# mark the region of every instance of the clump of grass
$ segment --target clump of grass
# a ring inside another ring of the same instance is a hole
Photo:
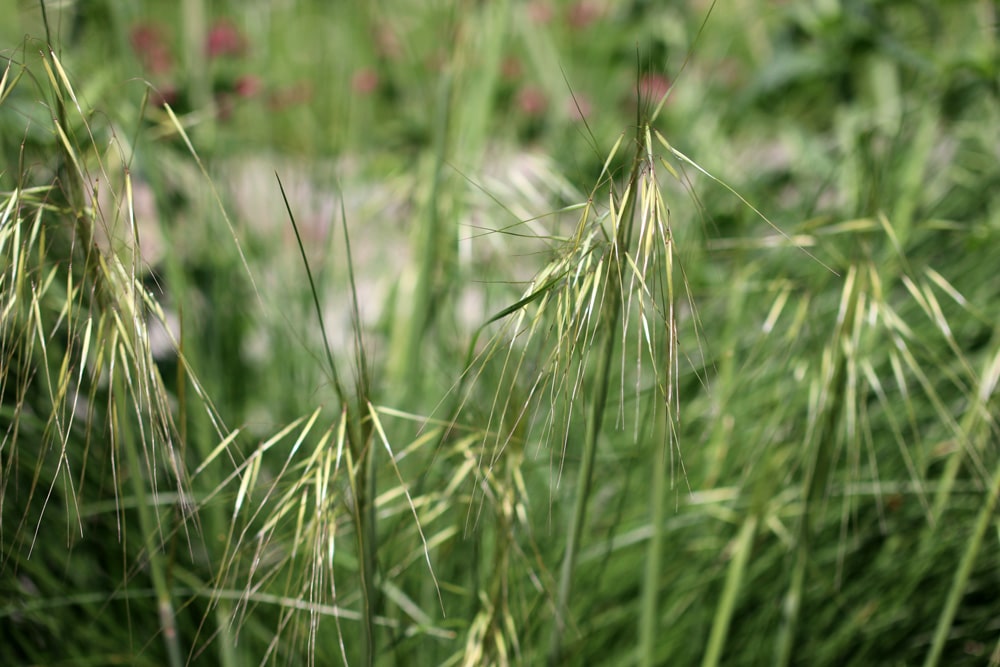
[[[149,340],[147,318],[163,318],[163,313],[144,287],[138,251],[130,259],[97,246],[98,225],[130,225],[134,239],[139,236],[133,220],[103,220],[92,183],[108,182],[106,173],[94,178],[87,170],[90,156],[103,152],[98,141],[110,140],[110,152],[120,148],[112,133],[98,139],[56,53],[47,51],[38,63],[46,79],[28,79],[50,103],[57,184],[36,186],[22,169],[14,188],[4,196],[3,391],[5,410],[4,523],[7,543],[4,570],[19,577],[23,593],[57,604],[78,605],[50,576],[39,579],[31,558],[70,568],[72,549],[60,553],[45,536],[46,526],[64,516],[70,547],[85,537],[84,525],[103,513],[119,526],[105,537],[128,544],[132,560],[125,561],[116,581],[89,572],[80,580],[103,579],[110,590],[132,591],[139,564],[147,572],[152,589],[150,636],[160,636],[166,664],[183,665],[175,611],[182,603],[170,585],[170,558],[164,549],[193,518],[188,472],[178,457],[182,447],[170,398],[155,365]],[[19,647],[24,657],[35,655],[57,637],[47,636],[45,625],[27,622]],[[36,73],[8,60],[0,98],[9,103],[13,88]],[[133,209],[131,185],[126,173],[125,190],[116,194],[130,213]],[[15,506],[21,518],[11,524]],[[125,531],[135,521],[135,533]]]
[[[366,225],[341,209],[333,259],[315,265],[291,195],[284,201],[303,264],[278,317],[272,314],[266,248],[226,212],[224,188],[184,180],[161,267],[146,267],[134,193],[144,150],[207,175],[187,127],[198,119],[162,107],[160,127],[126,131],[86,105],[63,61],[48,51],[28,67],[10,62],[0,83],[0,105],[31,122],[24,149],[6,162],[0,207],[0,492],[0,586],[7,592],[0,655],[7,662],[408,664],[792,663],[981,662],[995,647],[996,564],[985,556],[998,495],[996,387],[1000,375],[995,282],[991,277],[997,211],[981,196],[997,170],[982,168],[996,141],[959,113],[912,107],[905,86],[858,88],[857,95],[880,110],[875,123],[862,103],[830,103],[808,130],[783,126],[777,166],[750,165],[752,193],[733,195],[724,115],[705,104],[676,131],[690,96],[636,121],[598,161],[584,201],[557,202],[558,216],[478,225],[498,249],[516,235],[534,276],[527,285],[459,252],[471,191],[481,197],[477,163],[495,118],[505,49],[528,33],[545,38],[534,57],[545,61],[559,31],[502,3],[448,24],[464,41],[438,79],[438,126],[410,178],[416,283],[370,331],[362,327],[361,267],[350,245]],[[504,299],[471,334],[453,326],[456,296],[471,277],[488,284],[489,304]],[[350,297],[350,346],[332,350],[325,294],[339,262]],[[875,50],[878,77],[935,87],[889,49]],[[243,351],[256,326],[265,328],[274,348],[254,362]],[[761,27],[747,22],[753,59],[777,50]],[[486,19],[509,19],[477,55],[476,27]],[[152,326],[173,332],[172,355],[153,351]],[[746,103],[748,132],[771,132],[753,112],[756,91]],[[779,224],[768,225],[751,203],[768,212],[792,202]],[[818,23],[796,13],[795,24],[818,33],[844,16]],[[794,76],[810,80],[807,66],[776,88],[794,97]],[[174,139],[169,147],[152,141],[166,127]],[[177,309],[180,327],[168,327],[167,308]],[[104,206],[94,184],[122,206]],[[185,251],[208,243],[197,264]],[[814,136],[824,117],[836,130]]]

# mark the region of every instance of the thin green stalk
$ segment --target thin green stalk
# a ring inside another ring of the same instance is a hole
[[[508,26],[511,14],[508,0],[496,0],[479,6],[477,14],[470,14],[463,31],[463,47],[459,56],[462,65],[457,86],[462,92],[459,96],[461,102],[455,107],[456,149],[461,151],[459,164],[469,164],[482,158],[485,141],[490,135],[489,123],[496,112],[496,91],[502,68],[502,62],[508,42]],[[475,27],[476,21],[489,26],[489,30],[483,31]]]
[[[978,518],[970,540],[957,570],[935,630],[930,650],[924,663],[925,667],[932,667],[940,662],[942,652],[957,611],[982,544],[983,537],[993,518],[1000,492],[1000,464],[993,474],[993,483]],[[982,450],[986,441],[985,416],[990,414],[988,401],[996,385],[997,368],[1000,364],[1000,352],[991,356],[980,380],[980,387],[962,421],[961,431],[967,439],[969,447]],[[926,534],[921,545],[921,553],[928,552],[935,539],[936,527],[940,524],[958,473],[959,465],[964,458],[966,447],[959,447],[949,460],[941,479],[941,486],[935,499],[933,513],[934,524]],[[914,577],[911,588],[915,588],[920,580]],[[930,562],[926,557],[921,562]]]
[[[593,466],[610,386],[610,371],[617,343],[616,334],[622,306],[622,295],[617,288],[622,270],[619,259],[626,251],[631,237],[632,219],[637,194],[636,189],[640,168],[643,163],[643,134],[641,126],[637,132],[638,147],[628,184],[628,199],[622,208],[615,241],[619,251],[610,253],[609,275],[612,282],[607,285],[607,296],[602,311],[601,329],[597,339],[602,344],[597,371],[593,381],[593,399],[588,409],[583,448],[583,457],[579,471],[573,513],[568,532],[566,549],[562,563],[557,596],[555,618],[548,659],[550,665],[560,664],[562,657],[562,638],[565,630],[577,554],[585,520],[593,474]]]
[[[212,614],[214,618],[216,634],[213,641],[217,648],[216,656],[220,667],[233,667],[244,662],[237,653],[236,646],[237,642],[232,629],[232,602],[217,597]],[[223,535],[230,531],[228,515],[221,503],[207,503],[199,512],[206,535]],[[195,410],[195,429],[197,436],[198,459],[204,461],[210,454],[215,438],[205,410]],[[206,492],[212,492],[223,483],[215,469],[206,469],[197,481]],[[205,546],[211,555],[212,562],[223,562],[225,555],[217,552],[218,542],[207,539]],[[181,445],[182,449],[186,444],[185,407],[179,407],[182,412],[180,416]],[[178,375],[181,381],[186,382],[184,357],[179,356]],[[178,406],[185,406],[182,402],[184,394],[183,384],[178,384]],[[177,543],[183,531],[176,531],[173,540]],[[188,518],[180,513],[179,521],[184,521]]]
[[[931,648],[924,662],[925,667],[935,667],[939,664],[944,645],[952,626],[959,605],[964,594],[987,529],[992,523],[1000,494],[1000,464],[998,464],[993,476],[991,488],[978,516],[973,533],[955,575],[944,606],[939,617],[932,642]]]
[[[573,514],[568,533],[566,550],[562,564],[558,590],[555,625],[549,657],[549,664],[558,664],[561,660],[563,634],[569,609],[568,605],[571,591],[579,540],[585,521],[593,474],[593,465],[609,389],[610,369],[615,350],[614,322],[620,310],[620,303],[617,297],[612,296],[613,306],[606,313],[611,325],[604,328],[604,347],[597,373],[594,379],[595,395],[588,414],[584,443],[583,458],[579,472]]]
[[[139,526],[147,558],[148,567],[156,595],[161,634],[167,651],[169,667],[182,667],[184,662],[178,636],[175,611],[166,573],[166,568],[157,538],[159,533],[157,521],[152,515],[142,473],[144,467],[137,448],[139,443],[132,431],[129,420],[130,407],[127,389],[124,379],[119,376],[115,379],[115,399],[113,405],[112,426],[117,442],[115,446],[123,447],[128,461],[130,479],[139,517]]]
[[[182,0],[181,7],[182,40],[183,46],[182,55],[184,68],[189,78],[188,89],[192,108],[200,110],[210,108],[212,104],[212,93],[207,60],[204,56],[204,50],[208,33],[207,14],[204,0]],[[206,114],[197,129],[199,143],[211,145],[215,128],[214,114]]]
[[[353,499],[351,506],[351,518],[354,529],[357,552],[362,604],[361,622],[360,664],[371,667],[375,661],[377,637],[376,633],[379,604],[375,576],[377,569],[377,539],[374,489],[377,482],[374,452],[376,448],[373,439],[368,435],[367,446],[360,451],[360,457],[356,457],[352,445],[347,447],[346,458],[348,481]],[[341,437],[351,437],[345,434],[351,427],[352,416],[346,404],[342,409],[341,420]],[[367,428],[366,433],[370,434],[371,429]]]
[[[325,326],[319,295],[299,230],[288,199],[279,175],[275,172],[276,179],[297,241],[307,278],[323,341],[327,364],[337,397],[343,405],[347,405],[347,395],[339,375]]]
[[[345,209],[341,197],[341,222],[344,235],[346,259],[351,289],[355,349],[356,381],[353,402],[342,384],[325,326],[319,294],[311,269],[300,232],[280,177],[275,173],[278,184],[300,252],[322,337],[329,371],[341,408],[350,455],[349,462],[349,476],[354,499],[353,519],[359,557],[363,612],[362,627],[362,664],[369,666],[374,664],[376,640],[376,618],[380,607],[376,582],[378,544],[376,526],[376,506],[377,472],[371,420],[362,417],[361,406],[369,404],[371,391],[368,359],[363,345],[358,297]]]
[[[844,404],[848,357],[845,351],[845,339],[850,337],[854,326],[859,291],[857,266],[851,266],[842,292],[840,316],[822,365],[824,379],[817,399],[818,409],[814,443],[802,487],[802,513],[798,529],[796,558],[789,587],[784,602],[782,623],[778,631],[775,666],[784,667],[790,663],[802,600],[806,570],[811,554],[810,542],[813,511],[826,488],[836,448],[837,424]]]
[[[407,388],[401,398],[406,405],[420,394],[422,383],[421,361],[424,357],[421,348],[427,328],[432,323],[437,272],[447,260],[441,253],[445,246],[442,237],[445,231],[442,201],[444,194],[444,171],[447,165],[448,131],[451,116],[452,74],[446,70],[440,81],[436,104],[437,110],[433,136],[433,161],[430,188],[426,205],[426,215],[421,228],[421,234],[416,250],[420,260],[407,307],[400,310],[400,316],[395,319],[390,352],[390,368],[395,377],[393,384]]]
[[[933,554],[940,545],[939,527],[950,502],[959,471],[970,451],[984,451],[990,432],[987,416],[991,414],[989,402],[996,385],[997,368],[1000,364],[1000,350],[995,349],[987,358],[991,360],[979,382],[978,391],[970,395],[970,403],[959,425],[960,446],[951,454],[937,483],[938,487],[931,512],[931,521],[923,532],[919,548],[913,560],[917,565],[911,571],[906,583],[899,588],[902,599],[912,594],[921,586],[934,560]],[[955,609],[948,610],[952,604],[958,605],[968,577],[968,573],[963,574],[964,567],[972,567],[975,554],[973,548],[978,552],[981,535],[977,537],[979,528],[978,522],[976,531],[957,572],[936,629],[934,642],[946,640],[947,629],[941,629],[947,616],[949,628]],[[987,504],[996,503],[997,482],[995,473],[991,495],[987,500]],[[940,659],[932,649],[927,658],[927,665]],[[945,633],[940,639],[937,633]],[[936,649],[939,654],[943,646]]]
[[[932,528],[938,525],[948,505],[958,475],[970,451],[983,451],[990,412],[988,402],[991,392],[982,389],[977,393],[970,396],[972,403],[963,416],[959,426],[961,437],[959,441],[960,445],[950,455],[938,482],[938,486],[931,512]],[[987,375],[980,379],[980,387],[987,387],[995,383]],[[926,547],[930,547],[935,539],[933,530],[927,533]],[[1000,336],[1000,328],[994,332],[994,341]],[[1000,358],[992,355],[992,359]]]
[[[199,461],[211,460],[218,436],[204,404],[205,398],[199,391],[188,393],[188,386],[198,386],[195,368],[209,368],[217,379],[226,377],[226,370],[217,358],[203,354],[204,348],[198,345],[190,346],[185,321],[183,304],[178,304],[179,330],[175,380],[177,413],[174,422],[177,428],[177,461],[188,461],[188,448],[192,446],[195,459]],[[219,667],[232,667],[245,662],[239,654],[232,621],[232,602],[218,596],[210,608],[214,624],[212,644]],[[200,532],[206,535],[226,535],[230,530],[230,521],[226,508],[218,502],[210,502],[197,506],[197,521],[203,524]],[[178,256],[166,256],[161,268],[166,282],[176,294],[187,294],[190,288],[189,278]],[[192,477],[191,496],[211,495],[225,482],[216,467],[208,467]],[[176,526],[169,538],[171,556],[183,547],[186,532],[180,524],[193,518],[179,500],[175,513]],[[220,543],[215,540],[206,539],[203,544],[212,564],[224,562],[225,554],[218,551]],[[215,579],[215,588],[221,587],[221,579]]]
[[[355,531],[357,535],[358,547],[361,557],[362,603],[363,609],[362,636],[362,664],[371,667],[374,663],[376,648],[376,616],[378,607],[377,600],[378,592],[375,580],[375,574],[377,566],[377,536],[375,530],[375,512],[374,491],[377,482],[374,461],[376,447],[371,442],[367,451],[362,457],[360,474],[362,481],[358,486],[359,494],[357,501],[359,505],[359,511],[356,515]]]
[[[728,569],[723,591],[714,619],[707,650],[702,662],[703,667],[713,667],[719,663],[729,630],[735,607],[737,595],[742,586],[748,560],[759,519],[757,515],[750,515],[745,519],[733,545],[733,557]]]
[[[371,382],[369,362],[364,344],[357,287],[344,201],[341,196],[341,224],[344,237],[346,259],[351,295],[355,361],[355,382],[356,418],[347,422],[349,430],[353,425],[353,435],[358,451],[362,452],[361,467],[362,483],[358,500],[362,509],[358,516],[362,522],[355,527],[360,540],[363,568],[362,582],[364,591],[365,623],[365,665],[373,665],[376,651],[376,617],[381,607],[379,588],[376,584],[378,544],[376,502],[378,483],[376,455],[377,448],[373,435],[373,420],[362,416],[362,406],[371,406]]]
[[[651,510],[650,521],[652,532],[647,550],[640,620],[639,660],[642,667],[652,667],[656,664],[655,649],[657,643],[659,582],[662,564],[662,554],[665,528],[666,508],[665,500],[668,453],[665,448],[672,446],[669,442],[661,450],[654,453],[654,463],[652,467],[651,490],[650,494]]]
[[[805,571],[809,556],[809,549],[807,536],[803,536],[800,531],[795,561],[788,590],[783,601],[782,614],[782,622],[778,629],[776,645],[776,657],[775,664],[783,667],[789,664],[800,610]]]
[[[667,462],[675,442],[675,423],[678,399],[676,381],[678,345],[674,315],[674,297],[673,250],[672,239],[664,243],[664,270],[666,281],[666,314],[665,330],[667,348],[665,372],[663,376],[663,413],[666,421],[664,445],[654,452],[651,485],[651,515],[650,520],[652,532],[647,549],[642,601],[640,613],[639,659],[642,667],[652,667],[657,664],[656,647],[658,642],[660,577],[667,511],[666,492]],[[634,194],[642,199],[643,206],[642,217],[656,221],[656,225],[664,229],[669,229],[669,220],[654,179],[651,183],[655,196],[648,192]],[[647,124],[645,133],[647,151],[652,143]],[[652,164],[652,157],[648,152],[646,156],[648,164]],[[643,182],[650,183],[644,177]]]

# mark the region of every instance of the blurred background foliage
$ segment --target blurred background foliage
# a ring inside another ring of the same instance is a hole
[[[0,398],[0,661],[4,664],[544,664],[1000,664],[997,381],[1000,376],[1000,159],[1000,39],[996,3],[985,1],[813,0],[808,2],[394,1],[365,3],[304,0],[44,3],[0,0],[0,48],[8,64],[0,98],[3,302]],[[636,127],[648,122],[695,166],[653,141],[655,181],[669,208],[677,297],[650,337],[665,349],[675,326],[679,363],[647,350],[633,311],[625,315],[592,486],[575,480],[596,371],[585,345],[560,367],[559,350],[489,319],[514,303],[560,333],[567,320],[523,299],[534,276],[572,251],[580,203],[620,197],[634,160]],[[561,651],[552,651],[559,572],[568,549],[577,561]],[[568,546],[574,493],[590,508],[580,543]],[[659,363],[676,384],[677,414],[665,421]],[[76,109],[46,50],[44,8],[55,54],[81,104]],[[349,391],[341,396],[323,354],[324,337]],[[654,643],[639,628],[645,599],[653,599]],[[297,227],[293,231],[274,173],[281,177]],[[95,239],[83,235],[79,221],[93,218]],[[369,447],[350,451],[354,427]],[[668,457],[665,491],[656,475]]]

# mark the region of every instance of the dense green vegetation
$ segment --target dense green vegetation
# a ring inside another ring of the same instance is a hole
[[[868,0],[788,3],[516,2],[102,2],[1,3],[0,186],[0,664],[702,665],[1000,665],[999,427],[1000,335],[1000,28],[995,3]]]

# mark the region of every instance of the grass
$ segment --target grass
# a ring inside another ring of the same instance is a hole
[[[23,29],[6,35],[0,97],[0,660],[4,664],[443,664],[1000,664],[996,505],[1000,489],[996,388],[1000,375],[1000,287],[993,269],[1000,230],[996,8],[975,0],[942,7],[865,3],[617,8],[605,3],[392,4],[331,15],[303,0],[238,12],[206,5],[17,9]]]

